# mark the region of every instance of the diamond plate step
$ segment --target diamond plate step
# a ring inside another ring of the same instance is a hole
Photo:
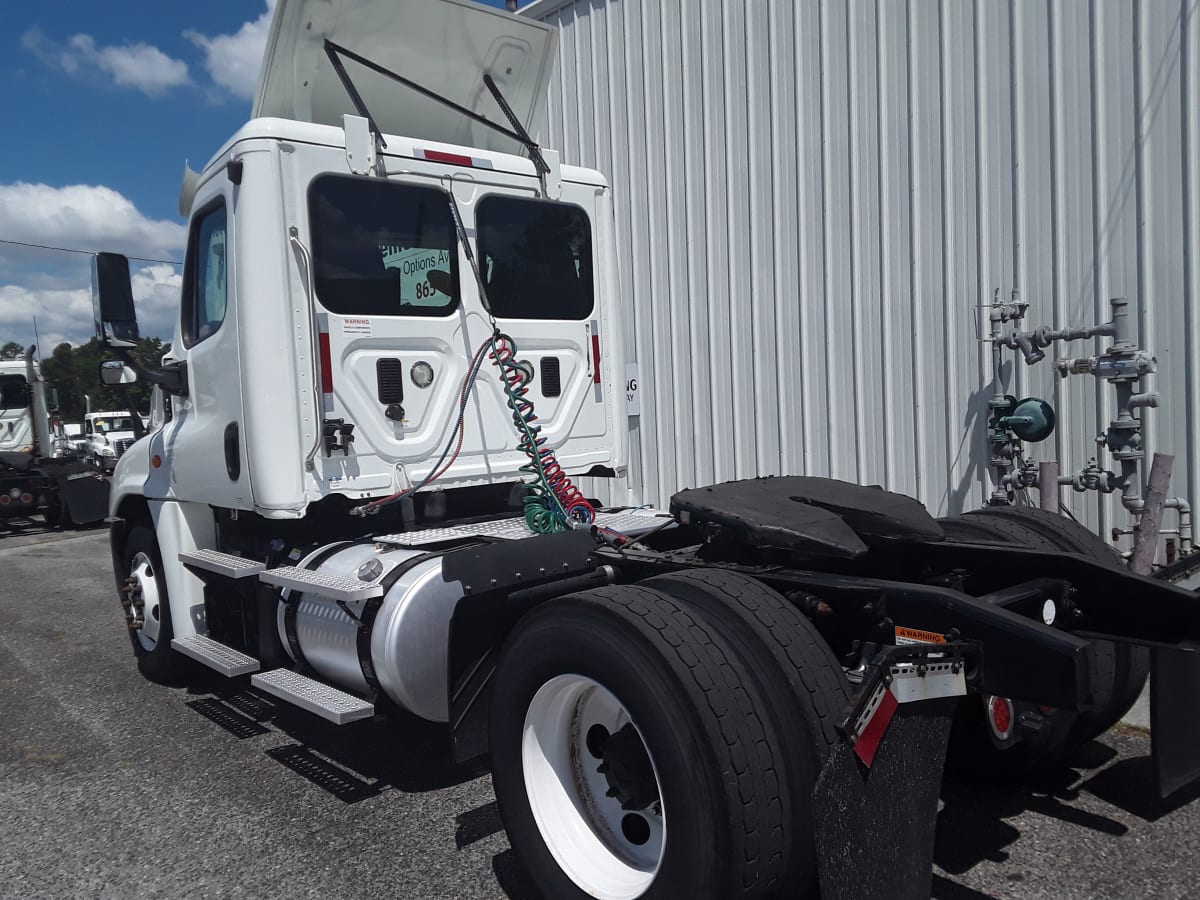
[[[379,582],[365,582],[355,579],[331,575],[297,567],[287,566],[262,571],[258,577],[264,583],[346,602],[364,600],[382,596],[383,590]]]
[[[374,716],[374,708],[372,703],[287,669],[278,669],[253,675],[251,685],[285,701],[302,708],[338,725]]]
[[[182,563],[234,579],[239,579],[254,576],[265,570],[264,563],[209,549],[202,549],[194,551],[180,552],[177,559]]]
[[[258,660],[204,635],[193,635],[188,637],[172,639],[171,645],[174,650],[203,664],[227,677],[233,677],[259,671],[260,665]]]
[[[470,537],[484,537],[503,540],[517,540],[532,537],[536,535],[528,526],[523,517],[513,517],[486,522],[382,535],[375,537],[376,542],[402,546],[417,546]],[[657,510],[646,509],[614,513],[597,513],[595,524],[634,537],[661,526],[670,519]]]

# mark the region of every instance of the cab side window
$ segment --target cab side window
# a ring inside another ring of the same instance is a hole
[[[190,348],[219,330],[226,314],[228,297],[228,278],[227,249],[228,237],[226,209],[222,201],[194,221],[190,237],[184,283],[184,298],[185,308],[182,320],[184,344]]]

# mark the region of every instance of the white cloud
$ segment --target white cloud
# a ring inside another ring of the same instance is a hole
[[[265,12],[255,19],[244,23],[236,32],[209,37],[195,31],[186,31],[184,36],[205,52],[205,69],[215,82],[239,98],[253,99],[265,49],[272,13],[276,0],[267,0]]]
[[[0,335],[4,342],[15,340],[24,347],[34,341],[33,322],[36,317],[41,349],[47,354],[60,343],[66,341],[76,344],[85,342],[91,335],[92,308],[90,286],[69,290],[31,290],[19,285],[0,285]]]
[[[67,289],[40,289],[14,284],[0,284],[0,344],[15,339],[24,346],[34,340],[33,323],[36,318],[41,347],[47,355],[59,343],[68,342],[76,345],[87,342],[94,334],[91,288],[86,267],[79,282],[80,286]],[[131,275],[140,333],[144,336],[161,338],[169,342],[173,336],[175,316],[178,306],[182,276],[169,265],[152,265],[133,269]]]
[[[145,216],[122,194],[106,186],[74,185],[55,187],[38,183],[17,182],[12,184],[0,184],[0,238],[92,251],[110,250],[134,256],[173,260],[179,259],[186,241],[186,228],[178,222],[152,219]],[[0,253],[16,252],[0,244]]]
[[[149,96],[160,96],[173,88],[189,84],[190,79],[187,65],[184,61],[172,58],[154,46],[140,42],[118,46],[98,46],[93,37],[87,34],[74,34],[65,45],[59,45],[35,28],[26,32],[21,39],[21,45],[48,65],[59,68],[71,75],[97,71],[107,74],[116,85],[141,91]]]
[[[178,222],[148,219],[123,194],[103,186],[75,185],[60,187],[19,182],[0,186],[0,238],[88,251],[111,250],[133,257],[173,260],[181,259],[186,239],[186,228]],[[32,339],[32,320],[36,315],[45,351],[64,340],[80,344],[92,335],[90,256],[0,244],[0,344],[12,339],[24,343]],[[160,263],[142,264],[132,259],[132,279],[141,333],[170,339],[179,294],[180,276],[176,266]]]

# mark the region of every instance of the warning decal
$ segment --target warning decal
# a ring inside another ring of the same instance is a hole
[[[353,317],[348,317],[343,319],[343,335],[350,336],[370,337],[372,334],[372,323],[369,318]]]
[[[931,643],[942,644],[946,642],[944,635],[933,632],[904,627],[895,626],[895,642],[897,646],[925,643]]]

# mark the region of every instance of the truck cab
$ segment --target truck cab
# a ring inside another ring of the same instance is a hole
[[[58,405],[56,389],[45,385],[33,356],[36,348],[30,347],[22,360],[0,361],[0,519],[26,519],[40,511],[49,526],[89,523],[104,517],[108,501],[107,485],[100,478],[93,478],[68,447],[58,419],[50,414]]]
[[[616,388],[624,370],[611,188],[599,171],[564,165],[527,137],[542,109],[557,36],[549,26],[466,2],[329,4],[292,0],[276,8],[251,120],[224,142],[200,173],[185,170],[179,207],[190,219],[181,299],[170,351],[159,370],[139,373],[156,386],[151,433],[112,461],[113,564],[127,576],[128,536],[140,525],[150,529],[164,561],[205,549],[278,562],[280,553],[371,532],[396,532],[487,517],[521,517],[534,480],[559,512],[583,499],[571,479],[624,475],[629,454],[623,394]],[[108,384],[139,377],[127,350],[138,337],[126,262],[102,253],[94,272],[98,334],[130,364],[101,370]],[[187,568],[166,565],[175,639],[206,633],[203,581]],[[85,422],[93,447],[113,442]]]
[[[514,143],[353,62],[346,65],[372,119],[359,116],[322,44],[334,38],[379,64],[418,74],[451,99],[501,119],[492,97],[480,89],[480,75],[491,72],[509,103],[531,121],[541,106],[554,32],[534,23],[456,3],[413,5],[412,12],[450,54],[444,59],[425,46],[399,45],[383,5],[366,4],[341,18],[317,3],[286,3],[276,15],[253,118],[222,146],[203,170],[186,177],[180,204],[191,219],[181,301],[168,367],[186,375],[186,390],[167,388],[172,417],[116,469],[114,511],[131,498],[245,513],[271,520],[305,519],[316,507],[335,513],[407,490],[431,476],[457,420],[468,420],[453,462],[428,490],[451,491],[517,482],[527,461],[501,384],[490,361],[471,374],[472,361],[497,327],[514,341],[547,446],[566,474],[612,476],[626,469],[627,443],[620,393],[612,388],[624,365],[618,331],[611,189],[599,172],[556,164],[544,178]],[[117,461],[113,439],[85,425],[99,459]],[[460,247],[456,214],[475,245],[480,281]],[[482,58],[469,70],[449,61],[468,52]]]
[[[32,455],[34,445],[33,420],[30,409],[31,391],[26,372],[25,360],[0,360],[0,461],[11,466],[27,466]]]
[[[115,467],[116,463],[132,445],[136,439],[137,429],[133,420],[134,413],[122,410],[115,411],[86,413],[83,424],[83,437],[86,442],[86,457],[98,469],[106,473],[111,473]]]

